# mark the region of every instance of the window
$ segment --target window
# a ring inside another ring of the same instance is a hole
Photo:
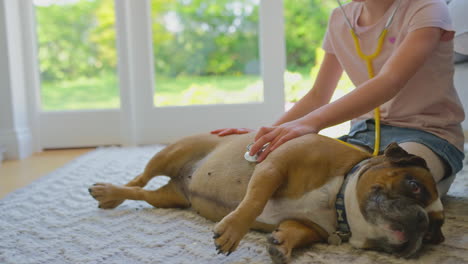
[[[41,79],[41,95],[42,109],[48,111],[67,110],[119,108],[120,102],[116,71],[117,59],[116,44],[114,0],[33,0],[36,12],[39,60]]]
[[[190,0],[168,1],[152,0],[152,22],[155,71],[155,90],[154,101],[156,106],[247,103],[263,101],[263,84],[260,71],[259,50],[258,40],[259,0],[220,0],[200,1]]]

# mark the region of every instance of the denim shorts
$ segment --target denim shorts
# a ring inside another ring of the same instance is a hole
[[[455,174],[461,170],[463,166],[464,153],[447,141],[431,133],[416,129],[398,127],[381,124],[381,135],[380,152],[382,152],[390,143],[395,142],[399,144],[406,142],[414,142],[422,144],[429,148],[446,162],[451,170],[447,175],[451,175]],[[373,119],[355,122],[350,130],[350,134],[340,137],[339,139],[352,144],[364,146],[374,149],[375,131],[375,124]]]

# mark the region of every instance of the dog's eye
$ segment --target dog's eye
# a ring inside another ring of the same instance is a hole
[[[411,191],[416,194],[420,193],[421,190],[419,185],[418,183],[414,181],[410,181],[409,184]]]

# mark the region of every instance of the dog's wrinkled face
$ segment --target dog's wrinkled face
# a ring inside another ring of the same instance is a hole
[[[373,231],[371,236],[367,237],[362,247],[378,249],[404,257],[411,257],[420,249],[423,242],[439,244],[444,240],[441,230],[444,219],[443,207],[439,198],[435,182],[427,167],[426,162],[421,158],[407,153],[396,144],[391,144],[385,151],[384,155],[376,157],[370,160],[361,171],[357,183],[357,198],[362,215]]]

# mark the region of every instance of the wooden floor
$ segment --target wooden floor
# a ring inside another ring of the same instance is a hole
[[[0,166],[0,199],[9,193],[17,189],[27,185],[33,181],[47,174],[71,161],[81,155],[93,150],[93,148],[87,148],[85,149],[48,150],[40,153],[33,154],[32,156],[22,160],[12,160],[4,161]]]

